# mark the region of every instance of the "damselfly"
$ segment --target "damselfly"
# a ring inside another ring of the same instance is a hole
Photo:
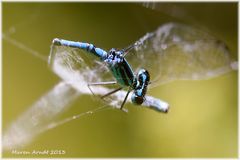
[[[213,36],[206,32],[187,25],[172,23],[161,25],[156,31],[148,33],[133,44],[130,52],[125,56],[131,67],[137,70],[140,68],[146,68],[151,76],[151,84],[147,85],[148,89],[174,80],[198,80],[211,78],[229,72],[238,67],[225,44]],[[36,136],[41,133],[87,114],[106,109],[106,107],[101,105],[97,109],[82,113],[56,122],[53,121],[55,117],[64,111],[69,104],[84,94],[91,94],[88,87],[88,83],[97,82],[103,82],[110,81],[114,78],[106,66],[99,62],[99,58],[95,55],[87,54],[85,50],[66,46],[52,45],[49,61],[51,69],[63,80],[55,86],[49,92],[44,95],[37,101],[14,122],[5,132],[3,136],[3,149],[12,149],[27,144]],[[145,95],[145,100],[141,106],[156,109],[154,110],[165,112],[168,108],[168,103],[161,101],[160,99]],[[125,91],[121,90],[105,98],[107,105],[117,107],[122,104],[123,99],[126,95]],[[90,87],[95,94],[102,95],[108,94],[111,89],[97,85]],[[23,46],[10,39],[6,39],[15,44],[21,47]],[[128,102],[130,98],[125,101]]]
[[[93,44],[78,42],[71,41],[59,39],[58,40],[57,38],[53,40],[53,44],[56,45],[71,47],[84,50],[94,55],[99,58],[102,62],[106,63],[107,66],[116,80],[117,81],[102,82],[88,83],[88,86],[95,85],[110,85],[118,83],[121,87],[114,90],[102,96],[101,98],[103,98],[115,93],[121,90],[125,87],[129,88],[127,93],[121,105],[120,109],[122,109],[126,101],[129,94],[132,90],[134,91],[131,98],[132,102],[135,104],[141,105],[145,99],[145,93],[146,95],[148,85],[150,81],[150,76],[147,70],[143,69],[140,69],[136,75],[134,73],[130,65],[125,58],[125,55],[132,49],[136,46],[137,46],[137,43],[126,48],[121,50],[117,50],[113,48],[108,52],[100,48],[95,47]],[[91,91],[90,87],[89,88]]]
[[[80,82],[77,88],[82,88],[87,85],[91,91],[91,86],[102,85],[119,84],[120,87],[108,93],[104,94],[100,97],[105,98],[121,90],[125,87],[129,88],[122,102],[120,109],[122,109],[127,99],[130,92],[133,91],[131,98],[132,102],[139,105],[146,101],[145,96],[148,86],[154,86],[174,80],[195,80],[206,79],[217,76],[230,71],[235,67],[236,69],[236,63],[231,59],[228,47],[222,42],[209,34],[198,29],[181,24],[169,23],[160,27],[155,31],[147,34],[133,44],[121,50],[112,49],[108,52],[102,49],[96,47],[92,44],[58,39],[54,39],[51,51],[50,62],[52,69],[62,78],[69,83],[75,85]],[[153,108],[166,113],[169,107],[161,107],[159,103],[154,103]],[[138,73],[134,73],[132,67],[137,69]],[[112,82],[113,77],[117,80]],[[150,85],[150,74],[152,80]],[[109,75],[109,69],[112,74]]]

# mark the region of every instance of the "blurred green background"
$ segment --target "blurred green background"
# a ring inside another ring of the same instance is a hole
[[[148,93],[169,103],[171,107],[169,114],[163,114],[147,109],[140,109],[132,104],[125,105],[129,110],[128,114],[115,110],[108,110],[80,118],[43,133],[35,138],[33,142],[21,149],[29,151],[34,150],[55,149],[66,150],[66,155],[57,155],[51,157],[237,157],[237,147],[238,129],[237,125],[238,113],[238,89],[237,71],[210,80],[196,81],[177,81],[151,89]],[[44,56],[48,56],[52,39],[56,37],[78,41],[90,42],[108,50],[113,47],[120,48],[127,46],[148,32],[155,30],[158,26],[167,22],[180,22],[205,28],[222,40],[229,46],[233,57],[237,58],[237,28],[237,15],[238,11],[237,3],[155,3],[155,10],[136,3],[8,3],[4,2],[2,6],[3,33],[8,36]],[[61,80],[49,69],[46,62],[34,56],[27,51],[3,39],[2,43],[3,49],[3,107],[2,111],[3,117],[3,132],[12,122],[45,93]],[[99,105],[97,101],[93,101],[90,96],[82,96],[72,104],[70,109],[63,113],[59,119],[70,116],[92,109]],[[14,155],[9,151],[3,151],[3,157],[48,157],[50,156]],[[177,10],[185,14],[178,14]]]

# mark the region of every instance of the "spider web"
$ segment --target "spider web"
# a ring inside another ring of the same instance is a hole
[[[65,119],[58,122],[54,122],[55,118],[62,113],[69,107],[71,103],[82,95],[82,93],[78,91],[63,81],[62,81],[57,84],[34,103],[30,106],[28,108],[23,114],[19,115],[17,119],[12,122],[3,133],[3,145],[2,143],[3,150],[9,150],[13,148],[23,147],[31,142],[37,135],[55,127],[65,123],[71,120],[75,119],[107,109],[110,106],[104,105],[96,108]],[[14,37],[16,33],[17,35],[22,29],[26,27],[30,27],[31,23],[36,22],[41,14],[41,6],[36,8],[36,10],[27,17],[24,17],[24,19],[18,23],[13,24],[7,29],[2,33],[3,40],[11,44],[24,51],[25,53],[37,58],[38,59],[44,61],[48,66],[48,57],[44,55],[40,52]]]
[[[55,57],[50,58],[51,63],[50,63],[53,70],[63,80],[56,85],[33,104],[10,125],[3,133],[3,149],[6,150],[19,147],[23,147],[31,142],[39,134],[75,119],[88,115],[90,115],[110,108],[110,106],[117,108],[119,107],[119,103],[123,100],[126,93],[125,91],[121,91],[109,98],[109,100],[106,105],[102,105],[96,108],[62,120],[54,122],[55,117],[61,114],[69,107],[71,103],[83,94],[91,94],[86,84],[90,81],[97,81],[101,80],[97,75],[94,69],[87,69],[87,66],[84,66],[84,70],[81,70],[81,74],[79,74],[79,68],[72,68],[72,63],[80,65],[74,62],[82,61],[76,52],[69,51],[69,49],[60,47],[53,47],[51,53],[57,53]],[[26,41],[22,41],[15,38],[15,34],[21,33],[21,28],[29,27],[33,21],[39,20],[38,17],[41,13],[41,7],[31,15],[18,23],[11,26],[2,34],[3,40],[23,50],[28,54],[47,63],[48,61],[48,57],[40,51],[27,44]],[[162,104],[164,110],[169,105],[156,98],[148,96],[146,101],[143,106],[151,108],[160,104]],[[101,87],[95,87],[94,90],[96,94],[102,95],[110,91],[109,88]],[[66,56],[66,52],[73,53],[72,57]],[[132,58],[133,65],[136,64]],[[141,55],[137,56],[142,60]],[[83,66],[76,66],[78,67],[83,68]],[[144,41],[141,42],[145,45]],[[137,69],[140,66],[136,66]],[[130,100],[128,97],[128,103]]]
[[[9,150],[15,148],[23,147],[32,142],[36,136],[50,129],[52,129],[58,126],[79,118],[112,108],[119,108],[122,101],[126,95],[126,91],[120,91],[109,98],[107,104],[100,103],[100,106],[94,109],[69,117],[59,121],[54,121],[57,116],[66,111],[72,102],[84,94],[92,94],[87,87],[87,82],[94,80],[98,80],[98,76],[93,72],[97,70],[91,70],[85,66],[84,70],[77,71],[76,68],[71,68],[73,65],[71,63],[79,61],[81,57],[73,54],[71,57],[65,55],[68,50],[60,47],[56,48],[52,47],[51,54],[54,50],[55,52],[50,56],[50,64],[53,70],[62,80],[40,98],[36,102],[29,106],[27,110],[17,117],[3,132],[3,150]],[[38,19],[41,14],[41,6],[28,17],[24,17],[24,19],[18,23],[13,24],[2,33],[3,40],[13,45],[22,50],[26,53],[44,62],[48,65],[48,57],[40,51],[34,48],[30,45],[27,45],[30,43],[29,39],[25,41],[17,38],[16,34],[21,33],[21,29],[32,26],[32,22],[41,23],[41,19]],[[168,108],[168,104],[160,100],[150,96],[146,96],[147,99],[142,106],[164,111]],[[101,87],[98,86],[93,88],[96,94],[103,95],[110,91],[109,88]],[[58,53],[54,57],[51,58],[54,53]],[[69,68],[65,68],[65,64],[69,66]],[[128,98],[126,102],[130,102],[130,98]],[[83,79],[84,77],[88,77],[88,79]],[[79,65],[80,63],[74,63]],[[155,108],[160,106],[160,108]]]

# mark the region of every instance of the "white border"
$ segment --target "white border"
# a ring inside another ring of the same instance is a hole
[[[3,3],[10,2],[189,2],[187,3],[193,2],[191,3],[198,2],[228,2],[226,3],[233,2],[238,2],[238,56],[239,56],[240,36],[239,30],[240,20],[240,15],[239,17],[240,11],[239,4],[239,0],[210,0],[212,1],[204,0],[194,0],[196,1],[190,0],[181,1],[173,0],[165,0],[161,1],[151,0],[137,0],[139,1],[133,0],[123,0],[119,1],[119,0],[114,1],[110,0],[80,0],[82,1],[76,0],[68,0],[70,1],[62,0],[33,0],[35,1],[29,0],[2,0]],[[240,144],[240,140],[239,136],[240,130],[240,116],[239,118],[240,113],[239,104],[239,100],[238,103],[238,158],[140,158],[146,160],[159,159],[166,160],[177,159],[181,160],[186,159],[199,159],[197,160],[208,159],[214,160],[225,159],[234,160],[240,158],[240,147],[239,149]],[[29,159],[40,160],[44,160],[51,159],[49,160],[60,159],[66,159],[64,160],[73,159],[91,160],[99,159],[97,160],[114,159],[112,158],[2,158],[2,154],[0,155],[1,159],[6,159],[6,160],[10,159],[23,160]],[[0,2],[0,18],[1,16],[0,27],[1,32],[0,35],[1,38],[0,43],[0,48],[2,54],[2,2],[1,4]],[[1,92],[2,90],[2,55],[1,53],[0,58],[0,86]],[[2,92],[0,94],[0,100],[1,104],[0,111],[0,115],[2,116]],[[1,134],[0,141],[0,146],[1,152],[2,153],[2,135],[3,134]],[[134,160],[139,158],[113,158],[116,159],[129,159]],[[2,133],[2,121],[2,117],[0,119],[1,133]],[[238,84],[240,83],[239,82],[240,76],[238,72]],[[238,100],[240,99],[240,95],[238,94]],[[238,92],[239,94],[239,89],[239,85],[238,86]],[[240,66],[240,64],[238,64],[238,69]]]
[[[183,0],[185,1],[178,0],[180,1],[176,0],[161,0],[163,1],[159,0],[68,0],[70,1],[64,0],[2,0],[2,2],[190,2],[188,3],[193,2],[191,3],[198,2],[228,2],[226,3],[233,2],[239,2],[239,0]]]

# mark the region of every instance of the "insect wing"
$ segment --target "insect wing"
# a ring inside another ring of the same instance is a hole
[[[161,26],[155,31],[147,34],[135,43],[135,48],[125,56],[133,67],[138,69],[143,68],[147,69],[150,73],[152,82],[154,86],[165,83],[175,80],[197,80],[206,79],[220,75],[228,72],[232,70],[231,65],[234,62],[231,58],[230,52],[225,44],[209,34],[193,27],[181,24],[173,23],[168,23]]]
[[[89,88],[88,90],[87,84],[93,82],[103,82],[112,80],[112,75],[108,72],[108,68],[96,57],[90,53],[81,49],[68,47],[64,46],[52,45],[51,47],[51,51],[49,59],[50,68],[60,77],[66,82],[71,85],[78,90],[84,93],[89,93]]]

